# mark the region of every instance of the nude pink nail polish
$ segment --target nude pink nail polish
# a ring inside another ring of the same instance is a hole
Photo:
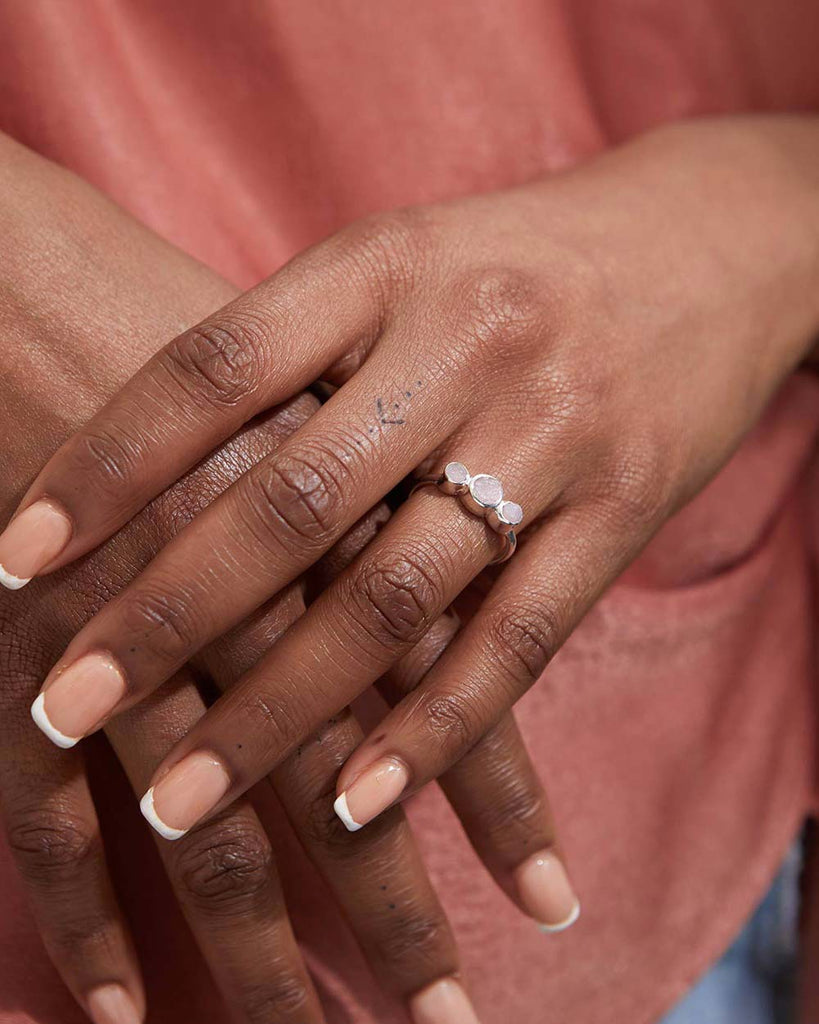
[[[49,500],[43,499],[34,503],[12,519],[0,536],[0,584],[9,589],[20,589],[62,552],[71,537],[72,524],[67,514]]]
[[[470,1000],[461,984],[453,978],[445,978],[431,985],[414,996],[409,1003],[410,1013],[414,1024],[480,1024],[479,1019]]]
[[[223,763],[211,753],[198,751],[189,755],[179,762],[154,786],[150,788],[141,800],[140,807],[144,816],[163,837],[170,840],[180,839],[194,825],[217,805],[229,788],[231,780]]]
[[[134,1002],[125,988],[118,984],[108,984],[93,990],[89,995],[87,1000],[89,1013],[94,1024],[142,1024],[142,1018],[138,1011]]]
[[[41,730],[57,745],[64,748],[72,747],[82,738],[95,729],[109,716],[126,692],[125,677],[111,655],[103,652],[93,652],[82,657],[66,668],[49,678],[31,708],[32,717]]]
[[[580,905],[563,864],[554,851],[544,850],[533,855],[520,865],[515,873],[516,884],[521,901],[529,914],[538,922],[543,931],[557,933],[570,927],[579,917]]]
[[[409,781],[409,772],[405,765],[392,758],[384,758],[365,769],[354,781],[335,801],[334,810],[349,831],[356,831],[376,817],[397,800],[406,788]]]

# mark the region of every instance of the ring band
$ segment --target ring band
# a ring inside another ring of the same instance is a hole
[[[440,475],[423,477],[416,482],[412,489],[411,494],[423,486],[435,486],[443,493],[458,497],[464,507],[474,515],[484,520],[504,541],[503,551],[489,564],[499,564],[508,560],[516,550],[517,542],[515,527],[519,526],[523,518],[523,509],[518,503],[504,499],[502,484],[496,477],[485,474],[471,475],[464,464],[457,462],[448,462]]]

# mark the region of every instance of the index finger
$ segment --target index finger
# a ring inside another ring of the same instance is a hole
[[[0,583],[11,589],[21,588],[33,577],[60,568],[97,546],[253,416],[302,390],[349,347],[378,332],[379,302],[364,273],[352,273],[353,248],[340,235],[297,257],[277,274],[171,341],[145,364],[107,405],[61,446],[34,480],[0,538]]]

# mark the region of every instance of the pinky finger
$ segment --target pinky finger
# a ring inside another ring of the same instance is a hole
[[[501,889],[548,934],[562,932],[575,923],[580,915],[580,903],[572,885],[556,835],[555,824],[546,793],[529,758],[511,712],[452,768],[441,777],[440,784],[476,852]]]
[[[555,933],[569,928],[579,917],[581,907],[567,872],[564,856],[557,841],[555,823],[546,792],[528,754],[512,713],[508,713],[469,751],[438,779],[442,789],[458,818],[474,850],[499,887],[528,916],[534,919],[544,932]],[[378,687],[392,706],[412,691],[451,641],[458,626],[448,615],[439,619],[411,653],[383,677]]]

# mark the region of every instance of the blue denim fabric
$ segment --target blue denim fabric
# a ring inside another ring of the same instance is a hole
[[[794,996],[798,935],[799,879],[801,864],[801,847],[793,848],[773,886],[734,944],[722,958],[659,1024],[794,1024]]]

